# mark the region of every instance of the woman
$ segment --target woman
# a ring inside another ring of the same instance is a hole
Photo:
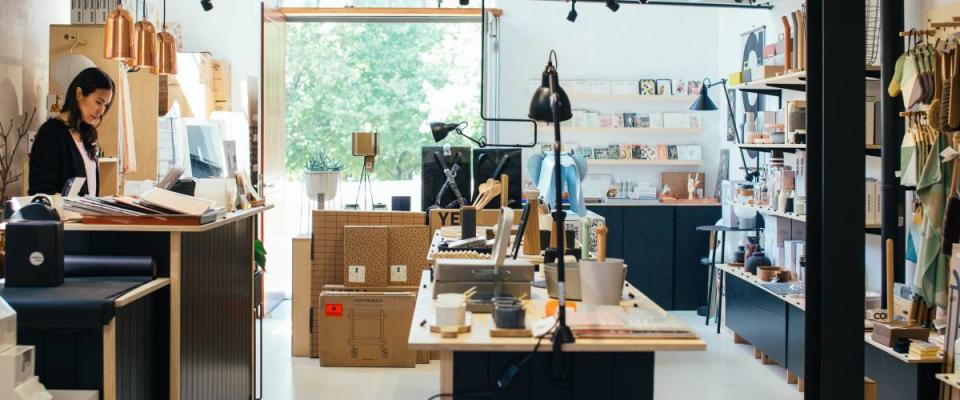
[[[115,86],[111,78],[99,68],[87,68],[78,74],[67,90],[61,113],[57,117],[51,118],[39,128],[30,155],[29,191],[30,195],[39,193],[50,194],[61,193],[68,179],[79,177],[87,178],[85,185],[80,192],[81,196],[89,194],[96,195],[99,189],[99,174],[97,158],[98,148],[98,136],[97,129],[104,115],[109,111],[115,92]]]

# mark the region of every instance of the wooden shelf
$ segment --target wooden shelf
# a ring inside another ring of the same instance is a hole
[[[775,150],[780,151],[794,152],[796,150],[806,150],[806,144],[738,144],[737,146],[742,149],[748,150],[765,151],[771,151]]]
[[[629,95],[603,95],[581,94],[570,94],[569,96],[572,102],[579,101],[606,102],[683,102],[692,103],[699,96],[677,95],[641,95],[637,94]]]
[[[755,286],[768,293],[799,309],[805,311],[805,302],[804,298],[798,296],[784,295],[780,295],[770,290],[762,284],[768,283],[759,280],[756,275],[746,272],[742,266],[734,266],[727,264],[717,264],[717,267],[724,272]]]
[[[901,361],[908,364],[939,364],[943,362],[942,356],[935,359],[923,359],[913,358],[906,354],[897,353],[891,348],[880,344],[872,340],[871,333],[864,333],[864,341],[880,350]]]
[[[948,385],[954,389],[960,390],[960,374],[956,373],[949,374],[945,374],[941,373],[935,375],[938,380]]]
[[[751,209],[765,215],[769,215],[781,218],[783,218],[806,223],[805,216],[799,216],[792,213],[786,213],[773,210],[768,208],[753,205],[739,204],[734,205],[740,207]]]
[[[623,165],[666,166],[699,166],[703,164],[703,160],[645,160],[623,159],[613,159],[609,160],[605,159],[587,159],[588,165]]]
[[[732,86],[731,88],[746,91],[765,91],[786,89],[789,90],[805,90],[806,84],[806,71],[799,71],[769,78],[753,81]]]
[[[120,161],[117,157],[102,157],[98,159],[98,163],[104,164],[117,163]]]
[[[604,133],[627,134],[696,134],[702,132],[704,128],[619,128],[597,127],[561,127],[562,133]],[[548,125],[541,125],[539,129],[553,129]]]

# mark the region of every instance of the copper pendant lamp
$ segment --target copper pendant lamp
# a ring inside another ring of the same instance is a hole
[[[162,31],[157,34],[157,51],[158,57],[155,73],[162,75],[177,75],[177,53],[178,47],[174,35],[165,31],[166,0],[164,0],[164,9],[162,25]]]
[[[136,39],[134,33],[134,27],[133,18],[129,11],[125,10],[118,0],[117,7],[109,13],[105,28],[104,58],[111,60],[117,60],[126,63],[132,63],[136,56]]]
[[[134,25],[134,29],[136,38],[136,55],[133,66],[139,68],[148,68],[155,73],[158,64],[157,37],[157,33],[154,25],[147,19],[146,4],[146,0],[143,0],[143,18]]]

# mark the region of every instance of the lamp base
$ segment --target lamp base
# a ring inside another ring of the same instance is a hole
[[[575,339],[573,334],[569,327],[565,324],[561,324],[557,326],[552,337],[553,348],[552,371],[553,379],[555,384],[563,385],[568,384],[572,381],[572,363],[570,354],[562,351],[562,345],[568,343],[574,343]]]

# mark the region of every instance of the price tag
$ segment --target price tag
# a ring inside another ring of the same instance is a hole
[[[392,265],[390,268],[390,282],[407,282],[407,265]]]
[[[365,266],[359,265],[354,265],[349,267],[349,272],[348,281],[351,283],[365,283]]]

